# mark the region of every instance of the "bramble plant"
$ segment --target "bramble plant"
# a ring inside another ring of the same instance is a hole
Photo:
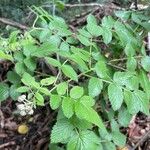
[[[37,106],[44,106],[47,101],[52,109],[58,111],[57,120],[52,130],[50,139],[51,143],[61,143],[65,145],[67,150],[116,150],[116,147],[123,147],[126,143],[126,136],[119,131],[120,127],[127,127],[133,115],[139,112],[149,115],[150,82],[146,73],[150,71],[150,57],[146,55],[145,47],[143,40],[147,32],[146,28],[150,25],[147,18],[143,17],[144,22],[139,19],[139,15],[134,12],[117,12],[116,15],[121,18],[113,18],[110,16],[105,16],[99,23],[93,15],[87,16],[87,24],[75,33],[70,30],[65,22],[62,18],[50,15],[42,9],[35,7],[36,19],[31,30],[27,31],[23,34],[18,31],[12,32],[8,38],[1,38],[0,43],[0,58],[9,60],[14,64],[14,68],[7,73],[7,79],[0,83],[0,101],[6,100],[9,96],[14,100],[16,100],[20,103],[17,106],[18,112],[22,115],[31,115]],[[50,148],[55,147],[59,147],[50,144]],[[41,27],[35,27],[38,23]]]

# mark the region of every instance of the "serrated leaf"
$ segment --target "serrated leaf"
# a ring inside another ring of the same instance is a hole
[[[128,112],[127,108],[123,107],[121,107],[120,111],[119,109],[118,117],[118,121],[120,125],[124,127],[128,127],[129,124],[132,117],[132,115]]]
[[[128,80],[132,78],[133,76],[133,74],[129,72],[115,72],[113,78],[114,81],[119,85],[126,85]]]
[[[99,26],[92,23],[93,24],[87,24],[87,26],[86,27],[89,32],[89,34],[90,32],[92,36],[97,37],[103,34],[103,29]]]
[[[95,97],[99,95],[100,94],[103,87],[103,83],[101,79],[93,77],[89,80],[88,88],[89,94],[89,95],[93,97]]]
[[[107,141],[109,142],[106,142],[102,143],[103,149],[104,150],[116,150],[116,147],[114,143]]]
[[[4,83],[0,83],[0,101],[6,100],[9,96],[9,89],[8,85]]]
[[[15,64],[15,70],[17,74],[21,75],[25,72],[26,72],[27,69],[25,65],[23,64],[25,63],[21,63],[19,62]]]
[[[37,92],[36,94],[35,92],[36,104],[40,106],[44,106],[44,100],[43,96],[39,93]]]
[[[50,91],[46,88],[42,87],[41,86],[38,90],[42,93],[48,96],[50,96]]]
[[[39,57],[43,57],[51,54],[54,52],[58,51],[58,48],[51,42],[47,42],[43,43],[40,47],[38,47],[36,51],[31,54],[33,56]]]
[[[60,95],[64,95],[67,91],[68,87],[68,84],[65,82],[61,82],[61,83],[57,85],[57,89],[56,89],[58,94]]]
[[[51,93],[50,98],[50,105],[53,110],[57,109],[60,105],[61,101],[61,97],[58,95],[52,95]]]
[[[146,70],[148,73],[150,70],[150,57],[148,56],[146,56],[141,59],[141,64],[145,71]]]
[[[62,110],[65,116],[68,118],[72,117],[72,116],[74,113],[74,103],[72,99],[68,97],[65,97],[62,102]]]
[[[148,98],[147,98],[145,93],[143,91],[137,90],[133,92],[126,91],[124,92],[125,102],[128,108],[129,113],[134,114],[138,113],[140,111],[148,115],[149,113],[149,106],[148,108],[149,103],[148,105],[149,101]]]
[[[114,21],[112,17],[110,16],[106,16],[102,18],[102,26],[108,28],[112,28],[114,24]]]
[[[126,45],[125,50],[125,54],[129,57],[131,57],[135,55],[135,50],[132,45],[134,44],[130,42]]]
[[[66,42],[62,42],[60,46],[60,51],[65,51],[69,52],[69,44]]]
[[[95,16],[94,16],[91,14],[90,13],[87,17],[87,23],[90,24],[95,24],[96,25],[97,24],[97,20],[96,20]]]
[[[40,81],[41,85],[46,86],[48,86],[52,84],[56,81],[56,77],[52,77],[54,76],[47,78],[43,79]]]
[[[25,64],[27,68],[29,68],[30,71],[34,71],[36,68],[36,62],[34,58],[28,57],[24,59],[24,64]]]
[[[76,63],[79,67],[79,69],[82,68],[80,69],[85,71],[89,69],[88,68],[86,64],[82,59],[80,55],[81,54],[75,53],[77,54],[72,54],[70,58],[72,60],[75,62],[76,62]]]
[[[146,94],[149,100],[150,96],[150,82],[147,75],[146,74],[142,69],[139,74],[138,80],[139,80],[142,87],[146,93]]]
[[[75,86],[70,90],[70,97],[74,99],[79,99],[82,95],[83,97],[84,91],[83,87]]]
[[[18,88],[17,87],[17,92],[22,93],[24,93],[30,91],[30,88],[27,86],[22,86]]]
[[[79,29],[78,32],[82,35],[88,38],[92,38],[92,36],[89,32],[84,29]]]
[[[41,88],[40,87],[39,83],[36,82],[34,76],[33,78],[30,74],[29,75],[26,71],[23,75],[21,80],[25,85],[33,87],[39,89],[37,88]]]
[[[109,44],[111,42],[112,38],[112,34],[111,30],[105,27],[102,27],[103,32],[102,37],[103,35],[103,39],[105,44]]]
[[[75,112],[78,118],[87,120],[87,121],[92,123],[96,125],[101,128],[105,128],[104,127],[103,123],[100,117],[95,110],[90,107],[85,105],[85,104],[78,102],[76,102],[75,105]]]
[[[92,41],[91,43],[90,40],[88,38],[81,35],[78,35],[77,37],[82,44],[86,46],[88,46],[92,45]]]
[[[68,119],[61,119],[60,121],[59,119],[53,127],[51,135],[51,143],[60,143],[58,142],[64,143],[68,142],[68,141],[70,138],[73,133],[74,135],[74,126],[70,123]]]
[[[117,146],[125,146],[126,142],[126,136],[120,132],[116,131],[117,132],[113,131],[112,134],[112,138],[114,142]]]
[[[69,65],[63,65],[61,68],[63,73],[68,77],[72,79],[73,80],[78,81],[78,77],[77,74],[73,68]]]
[[[15,84],[20,83],[20,77],[16,72],[12,71],[8,71],[7,76],[8,81]]]
[[[127,70],[129,71],[133,71],[131,72],[135,71],[135,70],[137,66],[137,62],[135,58],[134,57],[130,57],[129,59],[128,57],[127,64]]]
[[[20,95],[21,94],[17,91],[18,85],[12,85],[10,88],[10,96],[13,100],[17,100],[17,99]]]
[[[128,20],[131,14],[131,11],[116,11],[115,14],[116,16],[124,20]]]
[[[95,100],[90,96],[83,96],[82,98],[81,96],[80,102],[87,106],[94,106],[95,102]]]
[[[121,106],[123,102],[123,93],[121,87],[116,85],[117,84],[112,83],[114,84],[110,84],[108,87],[108,92],[109,100],[112,106],[113,110],[115,110],[115,111],[119,109]]]
[[[105,62],[100,60],[100,61],[97,62],[95,66],[95,70],[97,75],[101,78],[108,78],[109,76],[109,71],[105,63]]]
[[[86,130],[87,131],[82,131],[77,134],[76,132],[70,140],[67,146],[67,150],[103,150],[102,146],[99,139],[96,134],[92,131]]]
[[[23,61],[25,57],[23,54],[23,51],[17,51],[19,52],[15,52],[14,55],[15,60],[17,60],[19,62]]]
[[[61,65],[61,64],[58,60],[48,57],[45,58],[48,63],[49,64],[55,67],[60,67]]]

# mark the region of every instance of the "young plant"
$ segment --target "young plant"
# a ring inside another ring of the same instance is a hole
[[[139,112],[149,115],[150,82],[147,74],[150,70],[150,57],[146,55],[145,46],[143,42],[143,35],[141,31],[144,28],[140,28],[136,33],[134,29],[137,24],[131,25],[127,22],[107,16],[98,22],[92,14],[87,17],[87,24],[75,33],[73,33],[63,19],[55,16],[51,16],[41,8],[35,8],[37,16],[37,22],[35,22],[33,28],[24,34],[17,32],[12,32],[9,38],[2,38],[0,55],[1,59],[11,60],[15,67],[7,73],[7,83],[0,83],[0,100],[3,101],[9,96],[16,101],[20,95],[26,95],[22,104],[31,103],[33,110],[38,106],[44,106],[48,102],[51,108],[58,112],[55,124],[51,132],[50,143],[60,143],[65,144],[65,149],[72,150],[114,150],[118,147],[123,147],[126,143],[126,136],[120,132],[120,127],[127,127],[133,115]],[[35,27],[39,21],[42,27]],[[50,144],[50,148],[56,146]]]

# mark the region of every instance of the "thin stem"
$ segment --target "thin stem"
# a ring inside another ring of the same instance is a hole
[[[109,61],[109,63],[114,62],[127,60],[129,58],[120,58],[118,59],[114,59]],[[142,58],[144,56],[136,56],[132,58],[139,59],[137,58]]]

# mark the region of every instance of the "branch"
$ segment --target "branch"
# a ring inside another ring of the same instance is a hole
[[[104,7],[118,10],[123,10],[123,8],[117,6],[112,4],[112,5],[101,4],[97,3],[82,3],[78,4],[65,4],[63,5],[67,8],[81,7]],[[49,7],[53,6],[48,4],[46,5],[42,5],[42,7]]]
[[[0,22],[4,24],[5,24],[18,28],[22,30],[26,30],[30,27],[28,27],[17,22],[13,21],[9,19],[3,18],[0,17]]]

